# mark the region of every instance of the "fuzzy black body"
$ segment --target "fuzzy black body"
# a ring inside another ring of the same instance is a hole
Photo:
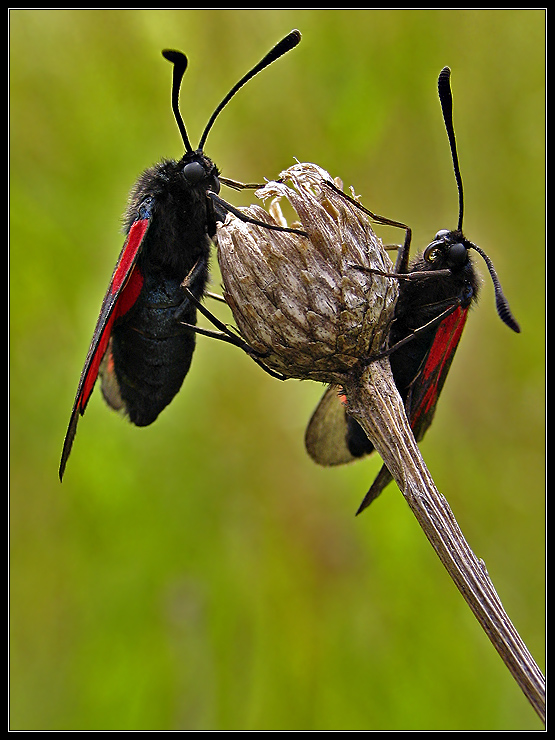
[[[116,408],[123,408],[133,423],[141,427],[152,423],[178,392],[190,367],[195,345],[195,332],[183,325],[196,325],[196,308],[185,295],[183,285],[187,279],[187,286],[199,301],[203,297],[208,276],[210,245],[216,230],[215,214],[212,202],[206,195],[206,190],[219,191],[219,185],[216,168],[208,158],[198,152],[179,161],[165,161],[146,171],[139,179],[132,193],[126,215],[127,231],[147,208],[150,212],[151,223],[135,267],[143,278],[142,287],[132,307],[114,322],[111,338],[111,362],[104,363],[102,388],[106,401]],[[119,396],[115,392],[111,372],[115,374]],[[187,174],[193,173],[193,183]]]
[[[138,426],[145,426],[152,423],[178,392],[190,367],[195,346],[195,333],[176,320],[176,314],[183,304],[183,289],[179,280],[162,277],[155,279],[148,274],[136,304],[131,311],[113,326],[110,347],[111,356],[101,372],[103,395],[108,404],[118,409],[123,409],[132,423]],[[183,311],[183,319],[188,323],[196,323],[196,309],[188,305]],[[200,298],[205,276],[201,276],[193,288]],[[111,372],[116,374],[118,395],[112,396]]]

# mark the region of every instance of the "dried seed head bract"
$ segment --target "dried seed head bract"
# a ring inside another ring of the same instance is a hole
[[[269,182],[255,194],[262,201],[272,200],[268,212],[256,204],[241,210],[249,218],[274,225],[287,226],[280,205],[282,199],[288,201],[298,217],[298,223],[290,224],[308,235],[266,229],[230,215],[218,230],[218,255],[225,296],[241,334],[248,344],[264,358],[264,364],[288,377],[340,383],[380,349],[388,335],[398,292],[398,281],[375,273],[363,272],[357,266],[392,273],[393,265],[364,212],[326,184],[335,182],[326,171],[314,164],[299,163],[284,171],[276,181]]]

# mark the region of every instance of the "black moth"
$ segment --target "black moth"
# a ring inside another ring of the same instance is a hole
[[[210,249],[218,220],[223,221],[227,210],[247,219],[218,196],[221,183],[237,188],[248,187],[220,177],[217,167],[204,153],[203,148],[216,117],[237,91],[255,75],[297,45],[302,37],[296,29],[284,38],[230,90],[209,119],[196,150],[190,144],[178,105],[180,84],[187,66],[187,58],[179,51],[165,50],[162,55],[173,64],[172,107],[185,147],[184,156],[178,161],[166,160],[145,171],[139,178],[131,193],[125,217],[126,238],[104,299],[79,383],[64,443],[59,470],[62,479],[75,434],[79,416],[83,415],[97,378],[100,374],[103,397],[112,408],[123,411],[137,427],[151,424],[179,390],[190,366],[195,345],[195,335],[198,331],[235,344],[252,354],[250,348],[218,321],[200,304],[208,279]],[[197,308],[206,314],[220,330],[202,330],[195,326]]]
[[[494,285],[497,311],[501,319],[515,332],[521,331],[510,311],[491,261],[481,249],[466,238],[462,231],[463,209],[463,193],[452,119],[452,99],[450,85],[450,70],[446,66],[439,75],[438,90],[451,151],[459,196],[459,211],[458,224],[455,230],[440,230],[422,254],[409,263],[411,230],[404,224],[373,214],[341,191],[337,191],[363,210],[377,222],[405,229],[405,240],[399,251],[394,272],[388,276],[399,280],[399,295],[387,346],[377,357],[389,356],[394,381],[403,400],[415,439],[420,441],[432,422],[437,402],[451,365],[471,304],[477,300],[478,276],[469,254],[470,249],[476,251],[485,261]],[[334,465],[349,462],[371,453],[374,448],[359,424],[346,413],[339,387],[330,387],[323,396],[308,425],[305,440],[308,453],[320,465]],[[393,478],[384,464],[356,513],[366,508]]]

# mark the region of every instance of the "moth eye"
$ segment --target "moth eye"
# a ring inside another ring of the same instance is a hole
[[[432,245],[426,249],[424,253],[424,259],[428,262],[433,263],[441,257],[442,251],[440,248],[434,245]]]
[[[206,176],[206,172],[203,166],[198,162],[190,162],[183,167],[182,173],[184,177],[189,183],[194,184],[199,182]]]
[[[448,261],[450,266],[461,266],[465,264],[468,258],[467,253],[467,248],[461,243],[456,243],[451,245],[448,252]]]

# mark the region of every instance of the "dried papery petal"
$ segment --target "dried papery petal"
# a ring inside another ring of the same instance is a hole
[[[243,210],[245,214],[262,222],[284,226],[286,222],[279,206],[279,201],[286,198],[298,216],[298,227],[307,233],[309,237],[263,228],[230,215],[218,230],[218,254],[225,296],[241,334],[251,347],[265,355],[264,363],[289,377],[305,378],[326,382],[339,382],[378,350],[388,333],[398,292],[397,280],[356,270],[356,265],[392,273],[393,266],[365,213],[324,183],[333,181],[327,172],[313,164],[296,164],[255,193],[263,202],[272,199],[268,212],[256,204]]]

